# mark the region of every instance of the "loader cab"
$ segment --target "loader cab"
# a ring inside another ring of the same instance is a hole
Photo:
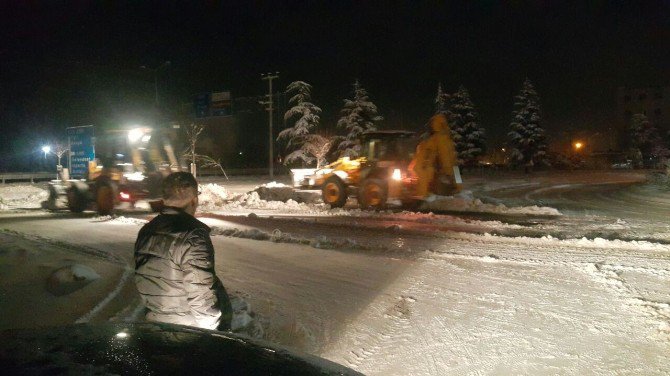
[[[96,146],[96,155],[99,160],[99,165],[110,167],[126,174],[133,173],[149,173],[163,171],[168,173],[172,170],[180,170],[180,163],[174,153],[172,137],[164,130],[145,127],[130,129],[107,131],[99,139]]]
[[[362,138],[362,151],[361,155],[370,161],[376,162],[381,161],[394,161],[409,162],[413,158],[417,142],[416,135],[414,132],[404,131],[376,131],[374,132],[364,132]]]

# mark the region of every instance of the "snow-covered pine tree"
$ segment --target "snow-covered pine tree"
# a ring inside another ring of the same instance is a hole
[[[338,150],[341,156],[355,158],[359,156],[361,147],[359,137],[363,132],[376,130],[375,122],[382,121],[383,117],[379,116],[377,106],[369,100],[368,93],[360,84],[357,79],[354,84],[354,95],[353,99],[345,99],[343,108],[341,111],[341,117],[338,121],[337,126],[346,130],[347,134],[343,140],[338,144]]]
[[[458,159],[459,165],[466,166],[471,166],[477,164],[477,157],[483,154],[485,147],[485,131],[478,123],[478,115],[474,103],[471,101],[469,93],[462,85],[455,94],[451,95],[448,109],[449,119],[449,124],[458,155]]]
[[[449,96],[445,91],[444,93],[441,83],[438,83],[438,87],[437,92],[435,99],[435,114],[441,114],[439,113],[448,114]]]
[[[518,164],[523,164],[527,169],[538,163],[545,161],[547,145],[545,131],[541,124],[541,113],[538,95],[529,79],[526,79],[520,92],[515,98],[514,110],[512,114],[512,120],[510,124],[511,131],[508,134],[511,140],[511,159]]]
[[[311,103],[311,85],[302,81],[295,81],[288,85],[286,92],[294,95],[289,99],[289,103],[292,107],[285,113],[284,118],[287,122],[295,119],[294,125],[281,131],[278,136],[277,140],[286,142],[285,150],[289,153],[284,159],[284,164],[286,165],[298,162],[305,164],[309,164],[315,161],[316,158],[303,148],[306,141],[311,130],[319,124],[321,109],[317,106]]]

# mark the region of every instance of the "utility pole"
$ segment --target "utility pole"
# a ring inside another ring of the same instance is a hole
[[[262,80],[267,80],[269,87],[268,97],[268,101],[260,102],[268,106],[266,109],[269,113],[269,173],[271,180],[274,176],[274,155],[273,146],[274,142],[273,131],[273,101],[272,80],[278,78],[279,71],[274,74],[270,73],[265,74],[261,74]]]
[[[171,65],[171,61],[164,61],[164,62],[155,68],[149,68],[146,66],[140,66],[141,69],[145,69],[153,73],[154,78],[154,82],[155,106],[157,107],[159,106],[158,89],[158,76],[159,70],[163,68]]]

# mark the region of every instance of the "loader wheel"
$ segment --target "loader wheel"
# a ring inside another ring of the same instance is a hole
[[[81,191],[76,185],[67,189],[66,193],[67,199],[67,205],[69,210],[74,213],[80,213],[84,211],[88,205],[88,200],[85,192]]]
[[[101,215],[107,215],[111,214],[114,208],[115,204],[116,191],[112,182],[108,180],[101,180],[96,183],[96,196],[97,212]]]
[[[57,209],[57,206],[58,194],[55,187],[53,185],[49,185],[49,196],[47,200],[46,207],[48,210],[53,211]]]
[[[384,180],[380,179],[366,179],[360,187],[358,198],[359,204],[362,209],[372,209],[377,210],[386,208],[387,198],[387,186]]]
[[[322,189],[322,198],[325,204],[329,204],[332,208],[336,208],[343,207],[347,200],[347,190],[346,186],[342,180],[336,176],[330,176],[325,182]]]

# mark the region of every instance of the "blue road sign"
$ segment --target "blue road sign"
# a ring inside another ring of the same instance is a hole
[[[196,95],[194,103],[195,115],[196,118],[205,118],[210,116],[210,93],[204,93]]]
[[[90,125],[89,126],[71,127],[67,128],[66,131],[70,147],[70,175],[74,178],[85,178],[88,170],[88,162],[93,160],[95,158],[94,139],[94,126]]]

